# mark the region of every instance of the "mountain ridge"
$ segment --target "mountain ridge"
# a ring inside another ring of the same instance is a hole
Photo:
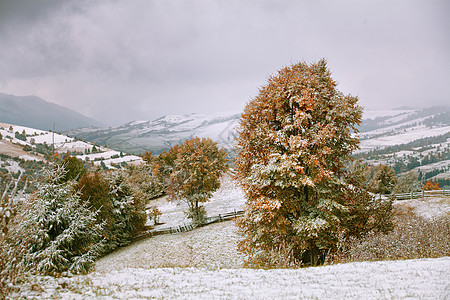
[[[15,124],[38,129],[45,130],[52,129],[54,124],[56,125],[56,131],[62,131],[89,126],[103,126],[103,124],[95,120],[68,108],[54,103],[49,102],[37,96],[17,96],[1,93],[0,94],[0,122]]]

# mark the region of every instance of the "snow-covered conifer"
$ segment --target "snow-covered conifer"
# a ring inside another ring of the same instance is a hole
[[[96,213],[92,211],[81,202],[79,195],[74,189],[74,182],[70,181],[61,183],[61,178],[64,174],[64,168],[60,166],[51,170],[47,170],[45,174],[45,181],[39,186],[37,191],[30,200],[30,204],[22,216],[23,220],[21,227],[26,230],[29,237],[26,258],[27,267],[33,271],[45,274],[55,274],[67,271],[74,273],[87,272],[96,256],[99,244],[101,225],[95,225]]]
[[[124,171],[111,171],[104,177],[109,184],[110,217],[114,222],[110,230],[109,239],[110,247],[122,246],[128,244],[133,236],[145,225],[147,218],[145,207],[146,201],[135,194],[128,180],[129,179],[127,175]]]

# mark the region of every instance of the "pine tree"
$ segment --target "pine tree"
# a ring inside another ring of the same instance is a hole
[[[66,154],[64,158],[61,163],[65,170],[65,174],[63,175],[61,179],[62,181],[77,180],[81,178],[87,171],[82,161],[77,158],[73,156],[70,156],[70,154]]]
[[[218,150],[217,143],[208,138],[201,138],[195,137],[185,141],[185,143],[168,153],[176,153],[176,158],[173,162],[173,169],[170,176],[170,180],[168,192],[171,199],[185,201],[188,205],[189,209],[187,213],[188,217],[192,219],[194,226],[202,225],[206,212],[200,203],[207,202],[212,195],[220,186],[219,180],[228,167],[226,163],[226,154],[225,150]]]
[[[237,171],[236,180],[242,187],[247,197],[245,214],[236,222],[244,237],[238,246],[239,251],[247,255],[249,264],[264,265],[268,253],[282,246],[288,245],[293,258],[304,263],[317,264],[320,253],[334,247],[338,233],[356,234],[358,226],[350,230],[350,225],[346,227],[342,223],[354,218],[358,213],[353,203],[366,202],[370,200],[366,190],[352,187],[359,181],[352,180],[345,166],[349,162],[352,151],[358,149],[359,141],[352,133],[357,131],[357,126],[361,121],[362,109],[357,103],[357,97],[343,94],[336,89],[336,83],[332,78],[324,59],[314,64],[300,63],[284,68],[275,76],[269,78],[267,84],[261,88],[258,95],[247,104],[240,123],[238,145]]]
[[[101,225],[95,225],[96,213],[88,209],[80,200],[79,194],[73,188],[74,184],[72,181],[60,183],[65,171],[63,167],[57,167],[53,170],[47,170],[45,174],[45,182],[40,185],[23,217],[24,222],[21,226],[27,230],[30,238],[27,251],[27,266],[33,271],[44,274],[55,274],[67,271],[74,273],[80,273],[87,272],[93,261],[98,254],[98,244],[100,237]]]
[[[369,190],[375,193],[382,194],[390,194],[394,189],[397,182],[397,178],[394,169],[386,165],[380,164],[371,168],[371,172],[373,175],[369,183]]]
[[[110,217],[114,222],[111,227],[109,235],[110,237],[108,248],[113,249],[119,246],[123,246],[129,244],[133,236],[140,231],[141,231],[147,220],[145,208],[146,203],[145,199],[137,197],[134,193],[132,187],[129,183],[127,174],[123,171],[113,171],[106,174],[105,178],[109,185]]]

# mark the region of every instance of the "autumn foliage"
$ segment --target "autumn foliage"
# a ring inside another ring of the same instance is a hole
[[[166,164],[170,166],[170,173],[168,189],[168,193],[171,199],[187,202],[189,209],[187,213],[188,217],[192,219],[194,225],[201,225],[206,213],[201,204],[208,201],[214,191],[220,187],[220,179],[223,174],[228,168],[226,161],[226,151],[218,149],[217,143],[208,138],[201,138],[195,137],[185,141],[181,146],[172,147],[167,154],[167,160]]]
[[[236,181],[242,186],[247,198],[245,215],[236,222],[244,238],[238,246],[239,251],[248,256],[248,265],[259,266],[267,265],[267,254],[281,247],[290,251],[288,256],[305,264],[317,264],[322,253],[333,248],[338,234],[357,235],[375,225],[364,206],[370,204],[371,199],[361,185],[361,181],[346,170],[352,151],[358,149],[359,141],[352,133],[357,131],[356,126],[361,122],[362,109],[357,103],[357,97],[343,94],[336,89],[336,83],[332,78],[324,59],[314,64],[300,63],[282,69],[274,76],[269,78],[267,84],[261,88],[258,95],[247,104],[239,126],[237,169]]]
[[[439,184],[438,182],[428,181],[427,181],[422,188],[424,191],[439,190],[440,190]]]

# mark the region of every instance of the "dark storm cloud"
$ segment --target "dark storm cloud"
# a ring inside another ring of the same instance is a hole
[[[257,1],[218,0],[166,1],[21,1],[0,1],[0,57],[0,91],[18,95],[33,94],[77,110],[106,122],[119,123],[136,119],[152,119],[164,114],[240,110],[270,75],[282,67],[298,61],[315,61],[325,56],[341,90],[360,97],[361,103],[368,107],[441,104],[448,101],[450,69],[449,21],[446,15],[450,7],[446,1],[277,1],[273,0]]]

